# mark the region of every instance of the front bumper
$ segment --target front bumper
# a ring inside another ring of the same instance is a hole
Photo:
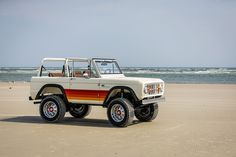
[[[161,102],[165,102],[165,97],[148,97],[150,98],[145,98],[142,100],[142,104],[145,104],[143,105],[148,104],[157,103]]]

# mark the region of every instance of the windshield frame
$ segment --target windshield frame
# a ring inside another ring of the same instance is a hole
[[[104,59],[100,58],[102,59],[93,59],[94,63],[95,67],[96,65],[97,72],[101,75],[118,75],[123,74],[123,73],[116,60],[114,59]],[[103,62],[114,63],[116,67],[116,69],[117,69],[119,73],[102,73],[100,68],[97,63],[99,62]]]

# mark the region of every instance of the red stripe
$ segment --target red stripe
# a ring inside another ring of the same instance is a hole
[[[65,92],[68,99],[85,100],[89,100],[104,101],[104,100],[106,97],[109,91],[101,90],[81,90],[69,89],[65,89]]]

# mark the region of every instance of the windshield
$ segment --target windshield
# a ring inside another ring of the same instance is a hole
[[[95,61],[97,68],[98,66],[98,69],[101,75],[102,74],[122,74],[122,73],[116,61],[112,60],[97,60]]]

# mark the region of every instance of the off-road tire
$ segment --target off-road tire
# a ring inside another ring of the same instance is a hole
[[[157,117],[158,111],[158,104],[150,104],[150,105],[142,107],[143,108],[139,108],[135,110],[135,115],[138,120],[142,122],[149,122],[153,120]]]
[[[73,117],[78,118],[83,118],[87,116],[91,111],[91,108],[93,108],[89,105],[71,105],[69,108],[69,112]]]
[[[39,109],[39,112],[41,116],[41,118],[47,122],[56,123],[54,122],[59,122],[64,118],[66,110],[66,106],[64,101],[58,96],[54,95],[50,95],[46,97],[41,101]]]
[[[107,111],[107,115],[109,120],[111,124],[117,127],[125,127],[129,125],[133,122],[134,114],[134,110],[133,106],[130,101],[124,98],[116,98],[109,103]]]

